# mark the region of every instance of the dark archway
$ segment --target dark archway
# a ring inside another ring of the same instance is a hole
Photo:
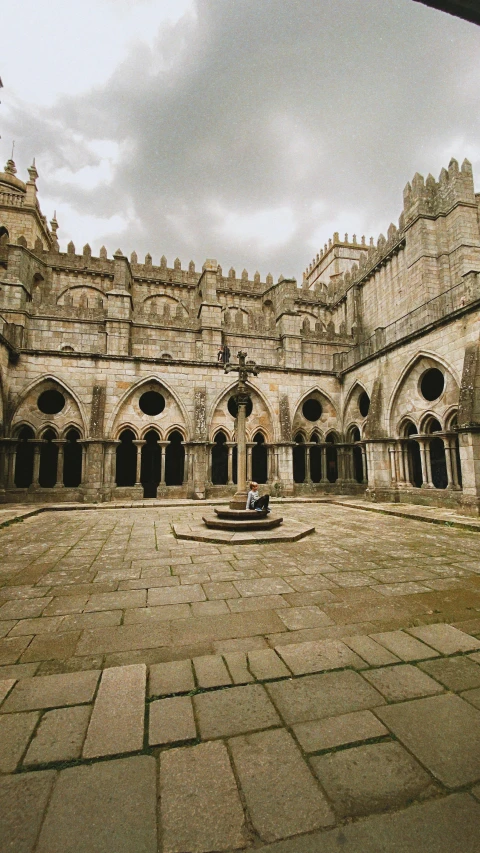
[[[146,444],[142,446],[141,457],[141,477],[140,477],[144,492],[144,498],[156,498],[158,485],[161,478],[161,449],[159,445],[159,435],[156,430],[150,429],[145,435]]]
[[[79,442],[80,436],[79,432],[75,429],[70,429],[66,435],[66,442],[64,446],[64,456],[63,483],[65,487],[76,488],[80,485],[82,477],[82,447]]]
[[[423,480],[421,460],[420,447],[418,441],[410,439],[410,436],[417,434],[417,428],[412,422],[408,422],[404,429],[404,434],[409,439],[407,443],[408,473],[410,482],[414,487],[419,488],[423,485]]]
[[[17,488],[27,488],[32,484],[33,474],[33,468],[34,446],[30,441],[34,438],[34,433],[32,428],[25,426],[19,431],[19,442],[17,446],[15,468],[14,479],[14,483]]]
[[[226,485],[228,482],[228,449],[226,444],[227,438],[224,432],[220,431],[215,437],[213,446],[211,450],[211,456],[212,484],[217,485]]]
[[[55,432],[51,429],[47,429],[42,436],[42,442],[40,448],[39,486],[43,488],[52,488],[56,485],[57,473],[58,451],[58,445],[52,442],[56,437]]]
[[[295,445],[293,448],[293,478],[295,483],[304,483],[306,474],[305,465],[305,444],[303,435],[300,433],[295,436]]]
[[[321,457],[321,449],[319,445],[319,438],[315,433],[310,440],[314,445],[309,448],[310,458],[310,475],[313,483],[320,483],[322,474]]]
[[[327,478],[329,482],[333,483],[337,481],[338,477],[338,452],[335,445],[336,441],[336,436],[331,432],[326,438],[327,447],[326,451],[327,473]]]
[[[120,444],[117,448],[116,453],[116,485],[125,487],[134,486],[136,481],[136,469],[137,449],[133,442],[135,438],[133,431],[129,429],[124,429],[120,436]]]
[[[354,427],[351,432],[351,439],[354,444],[352,451],[353,461],[353,475],[356,482],[361,483],[364,481],[364,472],[362,448],[357,444],[361,439],[360,431],[358,427]]]
[[[166,486],[182,485],[184,477],[185,451],[182,443],[184,438],[178,430],[174,430],[168,437],[169,443],[166,448],[165,471]]]
[[[266,484],[268,477],[267,450],[263,433],[257,432],[253,439],[255,445],[252,449],[252,479],[260,484]]]
[[[444,489],[448,487],[448,480],[446,462],[445,449],[443,440],[439,437],[430,440],[430,457],[432,482],[435,488]]]

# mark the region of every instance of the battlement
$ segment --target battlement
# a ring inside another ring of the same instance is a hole
[[[434,217],[446,213],[454,206],[459,203],[476,205],[474,186],[472,164],[465,158],[460,169],[457,159],[451,158],[448,169],[442,168],[438,181],[430,174],[425,178],[417,172],[412,181],[407,183],[403,194],[405,223],[406,227],[419,216],[429,216]]]

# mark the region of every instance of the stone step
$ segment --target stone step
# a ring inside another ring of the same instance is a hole
[[[232,519],[222,519],[211,517],[203,517],[203,521],[208,528],[221,530],[232,531],[269,530],[280,526],[284,519],[280,517],[269,518],[271,517],[259,517],[261,513],[252,513],[258,517],[238,520]]]
[[[218,517],[223,519],[244,520],[264,518],[268,515],[266,510],[259,511],[242,509],[220,508],[222,509],[214,508],[214,511]]]

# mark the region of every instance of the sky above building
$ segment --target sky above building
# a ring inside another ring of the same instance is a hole
[[[13,139],[19,178],[36,157],[41,207],[49,219],[56,208],[61,249],[72,239],[79,252],[87,241],[96,255],[103,243],[111,256],[118,247],[126,254],[136,250],[141,260],[148,251],[156,264],[164,253],[170,266],[178,255],[185,267],[192,258],[199,269],[206,258],[216,257],[224,268],[298,277],[334,231],[377,238],[401,213],[403,187],[416,173],[437,175],[452,157],[471,160],[478,190],[480,181],[480,28],[408,0],[132,0],[46,0],[22,0],[22,4],[0,3],[2,25],[0,133],[0,152],[4,162],[10,156]]]

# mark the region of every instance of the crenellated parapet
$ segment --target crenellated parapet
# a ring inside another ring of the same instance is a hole
[[[407,183],[403,193],[404,205],[403,209],[405,225],[407,229],[417,217],[436,217],[447,214],[458,204],[476,205],[472,166],[470,162],[465,158],[460,169],[457,159],[451,158],[448,169],[442,168],[438,181],[430,174],[425,178],[417,172],[411,182]]]

